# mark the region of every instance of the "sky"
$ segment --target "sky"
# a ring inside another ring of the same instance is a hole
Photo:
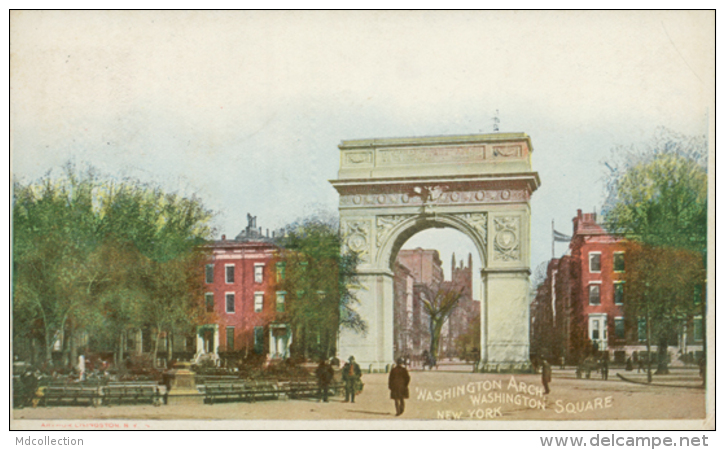
[[[347,139],[491,133],[497,110],[501,132],[525,132],[533,139],[532,164],[542,183],[532,197],[532,270],[551,256],[551,222],[568,235],[576,210],[599,211],[603,202],[604,162],[615,147],[648,141],[661,125],[685,134],[707,134],[714,95],[714,13],[653,11],[535,12],[293,12],[13,11],[10,16],[12,177],[28,183],[72,160],[78,166],[91,165],[112,177],[128,176],[159,184],[167,190],[198,195],[215,213],[216,235],[234,236],[246,226],[246,213],[258,216],[258,225],[273,230],[320,209],[335,213],[339,197],[328,181],[337,178],[340,141]],[[446,271],[452,250],[462,260],[473,247],[464,236],[452,232],[415,235],[406,245],[439,248]],[[557,253],[564,253],[566,245],[557,243]]]

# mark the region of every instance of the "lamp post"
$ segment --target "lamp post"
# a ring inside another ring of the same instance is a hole
[[[649,294],[649,282],[645,282],[645,301],[646,311],[645,316],[646,324],[647,342],[646,346],[647,350],[647,382],[652,383],[651,359],[651,332],[650,315]]]

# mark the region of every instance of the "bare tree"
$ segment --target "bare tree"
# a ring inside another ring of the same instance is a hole
[[[430,353],[433,358],[437,360],[438,350],[441,331],[443,326],[450,316],[463,294],[463,287],[460,290],[448,289],[426,285],[421,288],[421,302],[430,319],[430,332],[431,336],[430,345]]]

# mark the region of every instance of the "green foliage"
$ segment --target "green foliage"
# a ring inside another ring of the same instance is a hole
[[[624,276],[625,302],[624,301],[625,315],[629,321],[631,330],[636,330],[636,320],[643,317],[648,321],[651,332],[651,340],[648,345],[655,343],[660,346],[660,351],[664,354],[668,343],[684,323],[691,322],[693,316],[704,313],[702,303],[697,301],[696,295],[704,284],[705,274],[704,264],[700,253],[688,250],[644,245],[634,242],[625,243],[627,266]],[[662,364],[657,370],[661,373],[667,373],[666,365]]]
[[[129,180],[117,182],[102,179],[92,170],[80,174],[69,164],[61,177],[54,177],[49,173],[36,183],[14,183],[13,214],[13,327],[16,337],[29,336],[28,330],[42,326],[47,359],[57,331],[83,330],[100,340],[113,341],[113,336],[127,329],[148,325],[169,329],[172,325],[187,324],[197,316],[197,307],[191,297],[197,296],[200,262],[199,245],[212,235],[208,225],[211,215],[196,198],[185,198]],[[177,307],[171,321],[159,318],[157,313],[160,304]]]
[[[618,149],[619,158],[627,158],[619,163],[606,164],[610,169],[608,181],[608,197],[604,210],[609,231],[626,234],[628,238],[650,245],[689,249],[705,253],[707,249],[707,176],[706,163],[707,143],[704,137],[688,137],[675,134],[667,130],[660,130],[660,136],[650,145],[640,149]]]
[[[341,252],[342,242],[336,224],[312,218],[289,226],[285,235],[278,243],[284,248],[279,255],[279,267],[284,267],[284,279],[277,279],[277,290],[286,292],[286,301],[284,314],[277,316],[291,325],[295,331],[295,342],[297,346],[309,346],[310,340],[315,342],[316,351],[323,354],[331,354],[336,341],[338,331],[342,327],[361,333],[366,332],[366,325],[353,306],[358,302],[353,293],[353,288],[357,285],[356,270],[359,259],[353,252]]]
[[[608,197],[604,210],[606,223],[610,231],[627,238],[625,282],[625,315],[631,323],[639,317],[648,317],[651,336],[664,352],[671,336],[678,330],[682,323],[701,310],[695,308],[693,297],[696,287],[704,285],[707,248],[708,205],[707,178],[707,141],[704,136],[683,136],[666,129],[659,129],[656,137],[648,145],[617,149],[610,163],[605,163],[609,169],[608,182]]]

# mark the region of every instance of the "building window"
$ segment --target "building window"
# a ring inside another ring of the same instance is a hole
[[[262,312],[263,308],[263,293],[261,292],[256,292],[254,295],[254,311],[258,313],[258,312]]]
[[[615,317],[614,321],[614,325],[615,337],[619,339],[624,339],[625,335],[624,330],[624,318],[622,317]]]
[[[600,321],[596,320],[591,322],[592,326],[591,334],[592,340],[599,340],[599,331],[600,333],[599,327]]]
[[[592,305],[599,305],[600,303],[600,285],[598,284],[593,284],[589,285],[589,304]]]
[[[254,265],[254,275],[255,283],[262,283],[263,281],[263,274],[264,264],[260,263],[258,263]]]
[[[262,354],[264,350],[264,327],[254,327],[254,352],[258,354]]]
[[[285,263],[283,262],[280,262],[276,263],[276,281],[279,282],[283,281],[285,278]]]
[[[234,327],[229,326],[231,327],[226,327],[226,350],[229,351],[234,351]]]
[[[235,294],[233,293],[227,293],[225,294],[226,304],[226,312],[229,313],[234,313],[235,311]]]
[[[613,255],[613,270],[616,272],[624,272],[625,270],[624,252],[614,252]]]
[[[214,310],[214,294],[212,293],[206,293],[205,296],[206,311],[209,312],[213,312]]]
[[[589,252],[589,272],[596,273],[601,272],[601,252]]]
[[[236,267],[232,264],[228,265],[225,265],[225,283],[230,284],[234,283],[235,268]]]
[[[645,341],[647,340],[646,319],[644,318],[638,318],[637,322],[638,336],[638,340],[641,341]]]
[[[693,336],[694,340],[699,342],[703,340],[703,321],[702,317],[695,317],[693,320]]]
[[[214,265],[212,264],[207,264],[205,267],[205,281],[208,285],[209,284],[213,283],[214,279]]]
[[[614,285],[614,303],[618,305],[622,305],[624,301],[624,282],[615,282]]]
[[[276,293],[276,311],[279,312],[284,312],[285,310],[285,298],[286,292],[281,291]]]

